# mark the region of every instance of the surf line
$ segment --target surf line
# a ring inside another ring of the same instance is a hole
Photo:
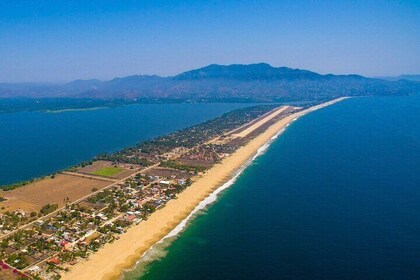
[[[269,147],[286,129],[290,123],[289,123],[284,127],[282,128],[264,144],[260,147],[252,158],[247,161],[236,171],[234,176],[210,194],[205,198],[192,210],[188,216],[184,219],[173,229],[166,235],[144,252],[136,262],[134,266],[130,269],[126,269],[125,272],[131,271],[135,269],[142,261],[146,255],[152,251],[159,245],[164,243],[168,239],[173,238],[177,236],[187,227],[189,222],[193,220],[200,211],[206,209],[210,205],[216,202],[218,197],[220,193],[232,186],[245,169],[257,158],[265,152]]]

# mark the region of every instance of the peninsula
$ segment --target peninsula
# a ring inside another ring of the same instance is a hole
[[[20,184],[8,186],[0,192],[0,279],[6,279],[117,279],[124,269],[130,268],[152,246],[166,236],[194,210],[198,204],[232,178],[249,161],[257,154],[259,149],[267,143],[294,120],[310,112],[344,100],[341,98],[306,108],[288,106],[262,105],[236,110],[204,123],[130,147],[116,153],[100,155],[94,160],[44,178]]]

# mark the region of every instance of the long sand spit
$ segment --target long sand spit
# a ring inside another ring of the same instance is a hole
[[[81,262],[70,269],[70,271],[64,274],[62,279],[67,280],[93,280],[100,279],[104,280],[113,279],[118,279],[125,269],[131,268],[148,249],[158,242],[174,229],[179,224],[194,210],[196,206],[218,188],[226,182],[247,162],[257,153],[258,149],[270,141],[271,138],[277,134],[291,122],[303,115],[312,111],[331,105],[344,99],[340,98],[298,112],[280,120],[254,139],[218,164],[213,167],[189,187],[180,194],[177,199],[169,201],[164,208],[157,211],[150,216],[148,220],[143,222],[128,229],[126,233],[120,235],[120,239],[112,243],[107,244],[97,252],[90,256],[88,260]]]

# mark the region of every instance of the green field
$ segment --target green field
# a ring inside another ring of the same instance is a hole
[[[92,174],[101,176],[112,177],[120,173],[125,169],[118,167],[108,166],[110,167],[104,167],[93,172],[92,173]]]

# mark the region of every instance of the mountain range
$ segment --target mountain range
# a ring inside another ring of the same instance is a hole
[[[420,82],[401,79],[388,80],[390,79],[369,78],[358,75],[335,75],[331,74],[323,75],[311,71],[284,67],[274,67],[265,63],[244,65],[239,64],[229,65],[211,65],[169,77],[162,77],[154,75],[135,75],[104,81],[94,79],[90,80],[77,80],[62,84],[24,83],[0,83],[0,98],[24,97],[31,98],[64,98],[113,99],[172,100],[204,101],[241,101],[258,102],[320,100],[334,98],[342,96],[397,95],[404,95],[418,93],[420,89]]]

